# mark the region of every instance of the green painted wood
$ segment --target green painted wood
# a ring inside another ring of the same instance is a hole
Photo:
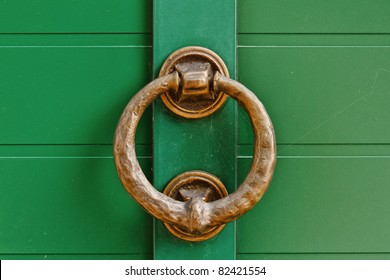
[[[23,1],[19,0],[17,1],[2,1],[0,4],[0,33],[107,33],[140,33],[151,32],[151,0],[133,0],[129,1],[119,0],[104,0],[96,1],[92,0],[74,1],[58,0],[54,2],[49,0]]]
[[[152,34],[0,34],[0,48],[23,48],[52,47],[61,48],[65,47],[70,48],[70,47],[81,48],[100,48],[104,47],[109,48],[117,48],[152,47]]]
[[[309,260],[307,259],[316,260],[390,260],[390,254],[378,254],[374,253],[372,254],[237,254],[237,259],[240,260]],[[112,254],[108,255],[104,254],[88,255],[79,254],[59,255],[21,255],[14,254],[10,255],[0,255],[0,260],[74,260],[145,260],[153,259],[151,255],[143,254]]]
[[[111,142],[116,123],[125,105],[134,93],[150,80],[152,75],[152,16],[151,1],[81,1],[75,2],[38,0],[25,2],[5,1],[0,3],[0,228],[0,259],[152,259],[152,220],[128,196],[117,179],[113,162]],[[278,162],[274,180],[264,199],[254,210],[241,218],[238,223],[238,259],[389,259],[388,187],[389,151],[389,87],[390,6],[387,1],[328,1],[320,3],[309,1],[266,1],[238,0],[239,80],[257,94],[265,104],[275,126],[278,144]],[[144,170],[151,180],[151,109],[137,129],[137,153]],[[238,169],[240,181],[246,176],[252,153],[250,126],[240,110],[239,128]],[[208,42],[210,36],[205,32],[193,32],[194,41],[180,33],[168,33],[167,41],[180,42],[181,46],[198,42],[218,51],[226,61],[236,56],[225,52],[226,40],[216,38],[216,48]],[[161,165],[172,164],[172,176],[194,166],[174,163],[167,152]],[[213,125],[200,125],[200,129],[214,133],[221,130],[221,139],[230,129],[216,126],[221,119],[213,119]],[[159,64],[175,48],[166,43],[159,59]],[[207,158],[201,163],[212,172],[225,167],[212,168]],[[196,156],[211,154],[208,143]],[[193,17],[188,20],[209,21],[211,17]],[[234,74],[234,62],[228,61],[230,72]],[[166,126],[162,132],[172,132],[173,126]]]
[[[373,253],[375,254],[237,254],[237,259],[240,260],[313,260],[388,260],[390,259],[390,254],[379,254]],[[152,259],[152,255],[142,254],[113,254],[107,255],[103,254],[89,255],[78,254],[66,255],[18,255],[0,255],[0,260],[74,260],[144,260],[148,260]]]
[[[347,143],[361,144],[368,143],[390,143],[390,131],[388,127],[390,120],[390,112],[387,107],[390,102],[390,48],[386,46],[295,46],[273,45],[271,46],[248,46],[239,48],[239,81],[256,93],[259,98],[264,104],[274,124],[278,144]],[[239,144],[252,144],[252,130],[246,115],[240,107],[239,114]],[[257,40],[262,40],[260,35]]]
[[[337,47],[347,46],[352,47],[371,47],[375,48],[379,46],[389,47],[390,42],[390,38],[389,34],[238,34],[238,47],[240,48],[261,46],[262,47],[301,47],[305,48],[309,46],[324,47],[322,46]]]
[[[363,253],[364,254],[358,253],[332,254],[322,253],[317,254],[238,254],[236,259],[243,260],[390,260],[390,254],[388,253],[383,254],[379,253],[373,253],[371,254]]]
[[[96,45],[96,41],[90,45],[73,37],[69,39],[62,37],[57,37],[56,46],[51,39],[48,45],[43,47],[34,45],[30,42],[22,46],[16,45],[0,46],[0,111],[1,115],[0,130],[0,144],[111,144],[116,124],[123,109],[131,97],[151,79],[151,48],[138,45],[123,45],[130,38],[125,38],[121,45],[116,45],[118,39],[114,37],[112,43],[110,37],[101,37],[105,42],[104,46]],[[137,135],[137,144],[151,144],[151,110],[149,109],[141,122]],[[135,38],[135,43],[139,42],[139,38]]]
[[[0,146],[0,180],[1,184],[0,193],[0,254],[105,254],[152,254],[152,219],[131,200],[119,182],[113,162],[111,146],[10,146]],[[150,151],[140,146],[139,153],[139,160],[147,176],[151,178],[151,162]]]
[[[285,144],[286,145],[280,144],[282,145],[277,145],[277,157],[280,158],[296,157],[300,156],[309,157],[322,157],[337,156],[342,157],[346,156],[353,157],[365,157],[367,158],[371,157],[373,158],[390,156],[390,145],[386,144],[376,145],[367,144],[357,145],[353,145],[347,144],[343,145],[339,144],[331,144],[327,145],[321,144],[305,145],[301,145],[293,144],[295,145]],[[238,157],[251,157],[253,154],[253,145],[238,145]]]
[[[238,0],[238,27],[240,33],[390,33],[390,20],[388,16],[390,12],[390,6],[387,0],[368,1],[360,0],[333,0],[320,3],[308,0],[293,1],[283,0],[272,1],[244,0]],[[0,5],[0,33],[136,33],[150,33],[152,29],[152,0],[112,1],[97,1],[87,0],[71,2],[62,0],[58,1],[41,0],[24,2],[25,1],[3,1]]]
[[[161,102],[157,101],[154,106],[154,186],[161,191],[171,179],[183,172],[196,169],[206,171],[218,176],[230,192],[234,190],[236,177],[235,147],[236,143],[235,124],[236,112],[234,103],[230,101],[217,113],[208,118],[197,120],[185,120],[170,114]],[[207,47],[219,54],[224,60],[233,78],[235,74],[236,43],[235,0],[216,0],[191,1],[155,0],[154,8],[154,73],[157,74],[165,58],[178,48],[194,45]],[[191,243],[180,240],[172,236],[159,221],[155,221],[154,248],[154,259],[235,259],[235,222],[228,224],[219,235],[208,241],[197,243]]]
[[[49,145],[45,144],[41,145],[20,145],[16,144],[14,145],[0,145],[0,158],[74,158],[113,158],[112,151],[112,145]],[[152,148],[150,145],[136,145],[137,156],[144,159],[151,158]],[[151,171],[147,171],[149,176]]]
[[[101,253],[97,254],[40,254],[7,254],[9,255],[4,254],[0,254],[0,259],[3,260],[149,260],[153,257],[148,254],[108,254]]]
[[[379,253],[384,254],[390,252],[390,222],[388,218],[390,211],[388,182],[390,182],[390,153],[385,156],[298,156],[279,156],[273,181],[267,193],[259,204],[250,212],[238,220],[238,253],[351,253]],[[249,168],[251,160],[251,156],[240,156],[238,161],[239,181],[242,181]]]
[[[238,29],[240,33],[390,33],[390,3],[385,0],[370,1],[360,0],[334,0],[322,1],[300,0],[296,1],[282,0],[238,0]]]

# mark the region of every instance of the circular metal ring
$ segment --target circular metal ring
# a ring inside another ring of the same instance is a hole
[[[276,162],[276,147],[274,130],[270,119],[263,105],[251,91],[241,84],[224,76],[217,72],[214,76],[213,83],[215,90],[222,91],[235,99],[248,113],[254,132],[254,153],[251,168],[246,178],[235,192],[223,198],[211,202],[199,201],[196,207],[189,207],[188,201],[184,202],[173,199],[156,190],[148,180],[142,171],[136,157],[135,146],[135,138],[136,128],[141,117],[146,108],[152,101],[165,92],[176,92],[179,87],[179,77],[176,71],[151,82],[138,92],[130,101],[124,110],[118,123],[114,140],[114,156],[118,175],[125,189],[145,210],[158,219],[166,223],[177,226],[191,232],[203,233],[212,228],[233,221],[249,210],[261,199],[268,187],[272,178]],[[201,217],[195,221],[191,219],[195,216]]]

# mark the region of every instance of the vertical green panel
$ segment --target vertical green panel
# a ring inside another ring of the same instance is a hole
[[[207,118],[199,120],[185,120],[169,112],[159,99],[154,105],[154,185],[159,190],[163,190],[167,183],[176,176],[183,172],[196,169],[206,171],[218,176],[230,192],[234,191],[236,179],[236,107],[233,101],[229,100],[220,111]],[[230,72],[231,77],[235,78],[236,40],[236,0],[231,0],[154,0],[154,73],[157,74],[165,58],[174,51],[182,47],[194,45],[208,48],[220,55],[225,62]],[[221,233],[212,239],[201,243],[191,243],[182,241],[171,235],[159,221],[155,221],[155,234],[154,241],[155,259],[235,259],[235,223],[228,224]]]

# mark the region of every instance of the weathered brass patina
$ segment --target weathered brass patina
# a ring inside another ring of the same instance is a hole
[[[189,209],[197,207],[205,202],[209,202],[217,200],[227,196],[228,192],[222,182],[215,176],[206,172],[197,170],[185,172],[179,175],[169,182],[163,192],[166,195],[176,200],[182,201],[187,203]],[[163,223],[171,233],[180,238],[188,241],[197,242],[209,239],[219,233],[224,228],[225,224],[217,226],[211,227],[203,232],[194,232],[193,229],[198,228],[197,224],[201,223],[202,216],[196,215],[197,211],[193,211],[194,215],[189,220],[190,224],[189,225],[190,230],[166,223]]]
[[[190,46],[180,49],[172,53],[165,61],[159,73],[159,77],[169,74],[175,71],[179,72],[180,80],[180,84],[178,92],[166,92],[161,97],[165,105],[174,113],[182,117],[190,119],[196,119],[206,117],[212,114],[222,107],[228,96],[221,91],[216,91],[212,84],[212,79],[215,73],[218,71],[228,78],[229,76],[228,69],[223,61],[217,54],[206,48]]]
[[[137,160],[135,150],[135,134],[138,123],[147,106],[159,96],[167,92],[176,96],[183,85],[178,70],[174,71],[151,82],[138,92],[130,101],[123,112],[117,126],[114,142],[114,156],[118,175],[124,187],[133,198],[148,212],[161,221],[185,232],[195,235],[207,234],[213,228],[223,225],[236,219],[248,211],[262,198],[272,179],[276,161],[276,147],[274,130],[270,119],[263,105],[251,91],[241,84],[217,72],[212,76],[209,88],[215,92],[222,92],[234,98],[248,113],[254,132],[254,148],[252,165],[246,178],[235,192],[225,197],[215,200],[207,200],[198,195],[191,194],[191,181],[187,183],[187,191],[185,195],[188,199],[183,198],[182,201],[172,198],[156,190],[146,178]],[[197,88],[197,95],[205,95],[203,78],[196,78],[195,82],[191,81],[186,84],[191,96],[191,88]],[[206,74],[198,73],[194,76],[202,77]],[[191,97],[184,96],[181,98],[191,100]]]

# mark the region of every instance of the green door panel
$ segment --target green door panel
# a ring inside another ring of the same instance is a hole
[[[122,109],[131,97],[145,84],[151,79],[151,48],[142,46],[139,38],[123,38],[119,40],[104,36],[94,42],[81,41],[76,38],[67,39],[62,36],[55,41],[49,41],[46,46],[31,40],[10,43],[0,46],[0,71],[1,75],[0,86],[1,99],[0,108],[1,115],[0,130],[0,144],[111,144],[116,124]],[[137,144],[151,144],[151,110],[149,110],[140,126],[137,136]],[[123,45],[133,40],[135,45]],[[44,36],[43,40],[51,36]],[[6,44],[4,39],[1,44]]]
[[[151,10],[151,0],[86,0],[73,1],[61,0],[52,1],[50,0],[40,0],[28,1],[18,0],[16,1],[2,1],[0,4],[0,33],[108,33],[140,33],[151,32],[152,15]]]
[[[1,227],[0,236],[0,242],[1,254],[44,254],[48,255],[69,254],[150,254],[152,250],[151,240],[152,236],[152,219],[133,201],[128,196],[117,178],[112,156],[111,146],[45,146],[13,147],[1,146],[0,165],[0,179],[1,183],[0,194],[0,223]],[[147,176],[151,178],[151,161],[150,152],[141,147],[138,151],[140,162]]]
[[[301,0],[292,1],[288,0],[238,0],[238,31],[241,33],[341,33],[390,33],[390,6],[388,0],[377,0],[373,1],[359,0],[331,0],[323,1]]]
[[[365,47],[361,46],[288,46],[283,45],[271,46],[265,46],[247,45],[238,49],[239,69],[239,80],[255,92],[265,105],[274,123],[278,144],[347,143],[353,144],[376,143],[390,143],[390,138],[390,111],[387,107],[390,103],[390,48],[386,46]],[[251,144],[253,136],[249,121],[244,112],[239,110],[239,144]],[[262,36],[257,36],[260,41]]]
[[[390,253],[390,231],[389,206],[390,188],[387,187],[390,180],[390,156],[382,157],[366,156],[279,156],[278,165],[272,185],[260,204],[252,211],[238,220],[238,253],[247,253],[369,253],[373,252],[382,253]],[[239,158],[239,174],[241,181],[250,166],[251,158]]]

